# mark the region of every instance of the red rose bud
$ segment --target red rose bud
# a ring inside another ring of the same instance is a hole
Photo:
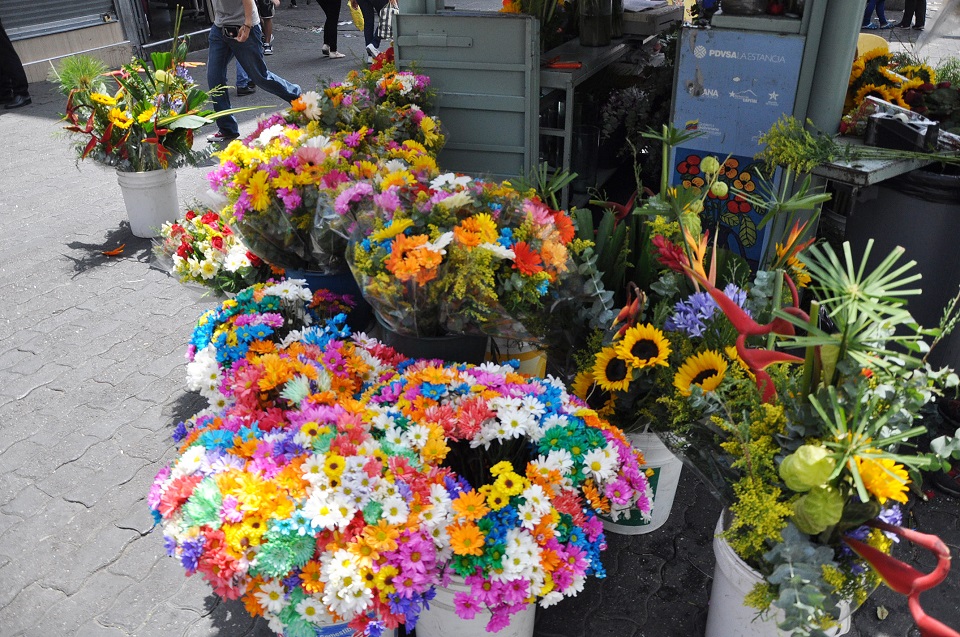
[[[211,244],[215,249],[219,250],[223,250],[223,245],[224,245],[222,237],[216,236],[211,239]]]
[[[247,250],[246,255],[250,261],[253,266],[258,267],[262,264],[262,260],[258,256],[251,252]]]
[[[219,221],[219,215],[214,212],[208,212],[201,217],[201,222],[207,225],[213,225]]]

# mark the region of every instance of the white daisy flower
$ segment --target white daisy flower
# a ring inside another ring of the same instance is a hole
[[[318,600],[311,596],[307,596],[297,604],[296,609],[297,613],[307,621],[313,624],[325,623],[329,619],[329,615],[322,603]]]
[[[269,580],[261,585],[255,595],[261,606],[265,608],[268,612],[276,614],[280,613],[284,607],[285,589],[277,580]]]

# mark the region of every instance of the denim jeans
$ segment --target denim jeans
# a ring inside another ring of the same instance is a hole
[[[213,25],[210,30],[209,40],[207,77],[209,88],[222,87],[227,84],[227,66],[231,57],[235,57],[253,83],[264,90],[288,102],[291,102],[302,94],[300,86],[293,84],[269,71],[264,60],[262,50],[262,31],[259,25],[254,26],[245,42],[241,42],[224,36],[220,27]],[[216,120],[219,131],[225,138],[233,138],[240,135],[236,118],[229,114]],[[224,90],[213,98],[214,109],[218,112],[231,108],[228,91]]]
[[[244,70],[242,65],[238,61],[236,64],[236,88],[245,87],[251,82],[249,77]]]

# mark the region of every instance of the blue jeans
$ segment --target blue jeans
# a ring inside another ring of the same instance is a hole
[[[888,24],[885,14],[885,0],[868,0],[866,6],[864,17],[862,23],[862,27],[871,24],[874,11],[876,9],[876,14],[879,19],[880,27]]]
[[[301,95],[301,87],[274,74],[267,69],[262,52],[263,41],[262,31],[259,25],[253,27],[247,40],[241,43],[234,39],[225,37],[220,27],[213,25],[210,30],[209,39],[207,78],[209,88],[224,87],[227,83],[227,66],[231,58],[235,57],[254,84],[289,103]],[[236,118],[229,114],[216,120],[219,131],[225,138],[234,138],[240,135]],[[229,94],[225,89],[212,98],[215,112],[231,109]]]
[[[248,75],[244,70],[242,65],[238,61],[236,64],[236,87],[246,87],[251,81]]]

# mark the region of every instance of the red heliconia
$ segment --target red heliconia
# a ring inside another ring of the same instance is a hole
[[[936,568],[928,574],[922,573],[911,566],[873,547],[852,538],[845,537],[843,541],[862,558],[867,561],[891,589],[907,596],[909,609],[920,631],[921,637],[960,637],[960,633],[925,613],[920,604],[920,594],[936,586],[946,579],[950,568],[951,558],[949,550],[939,537],[892,525],[880,520],[873,520],[867,524],[883,531],[895,534],[934,553],[938,560]]]

